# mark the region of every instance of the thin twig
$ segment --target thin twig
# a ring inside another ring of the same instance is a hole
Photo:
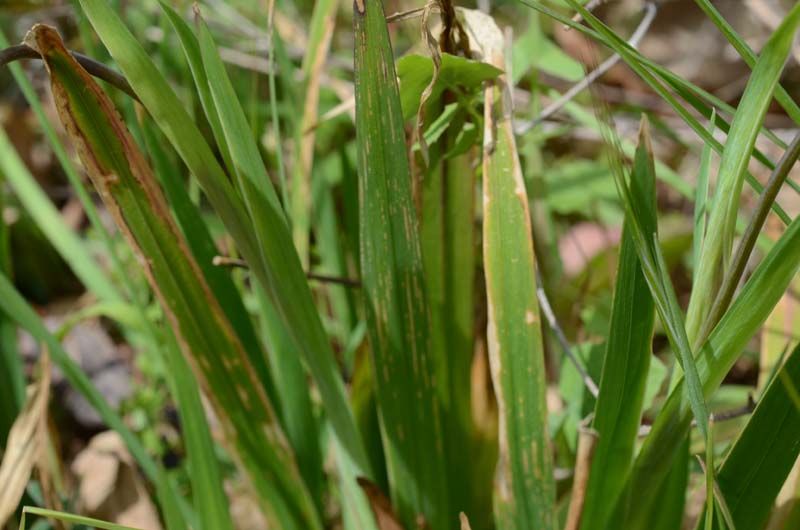
[[[752,414],[755,409],[757,404],[752,396],[748,395],[747,402],[745,405],[735,408],[710,414],[710,421],[717,423],[723,421],[728,421]],[[638,437],[645,437],[651,432],[651,425],[641,425],[637,433]],[[692,420],[691,425],[692,427],[696,427],[696,420]]]
[[[572,495],[569,502],[566,522],[563,530],[576,530],[580,528],[588,486],[592,461],[599,437],[598,432],[585,425],[580,425],[579,431],[575,469],[572,491]]]
[[[427,5],[422,7],[416,8],[409,10],[401,12],[394,13],[386,17],[386,22],[388,23],[399,22],[412,19],[421,17],[423,13],[427,8]],[[438,11],[438,6],[434,8]]]
[[[713,422],[725,421],[737,418],[751,414],[755,409],[756,404],[752,396],[748,395],[748,400],[746,405],[740,407],[711,414],[711,418]]]
[[[135,100],[139,102],[139,99],[126,79],[122,74],[95,60],[78,52],[70,51],[71,54],[84,69],[93,76],[102,80],[115,87],[128,95]],[[25,44],[21,44],[0,50],[0,67],[18,60],[28,60],[30,59],[41,60],[41,57],[37,51]]]
[[[15,45],[0,51],[0,66],[4,65],[11,62],[22,59],[41,59],[41,58],[38,52],[32,48],[23,44]]]
[[[558,323],[543,287],[541,287],[541,279],[538,280],[537,295],[542,311],[562,348],[577,370],[589,392],[596,398],[599,393],[598,386],[588,373],[583,365],[573,351],[563,331]]]
[[[307,279],[327,283],[337,284],[348,287],[357,288],[361,287],[361,282],[357,279],[320,274],[311,272],[305,273]],[[245,269],[249,269],[249,265],[244,260],[227,256],[223,256],[217,255],[212,260],[213,266]]]
[[[603,75],[621,60],[621,56],[615,53],[568,90],[560,97],[549,105],[537,116],[529,121],[517,124],[514,131],[518,134],[524,134],[543,121],[549,118],[563,107],[596,80]],[[626,43],[636,49],[644,36],[649,29],[657,13],[657,5],[653,2],[648,2],[645,6],[645,13],[639,25]]]
[[[275,4],[275,0],[267,0],[267,26],[268,50],[267,56],[269,71],[268,75],[269,97],[269,104],[273,133],[275,138],[276,148],[275,152],[278,170],[282,202],[284,213],[289,221],[288,210],[290,207],[286,170],[283,159],[283,145],[280,124],[280,120],[277,108],[276,85],[276,79],[274,69],[275,60],[274,45],[276,33],[274,26]]]

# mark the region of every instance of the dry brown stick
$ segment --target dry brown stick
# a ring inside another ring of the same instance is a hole
[[[751,414],[755,409],[757,404],[752,396],[748,396],[748,400],[746,404],[740,407],[711,414],[710,421],[717,422],[726,421],[736,419]],[[644,437],[648,435],[651,429],[651,425],[640,425],[637,435],[639,437]],[[692,428],[696,426],[696,420],[692,420],[691,424]]]
[[[357,288],[361,287],[361,282],[357,279],[329,275],[310,272],[305,273],[307,279],[318,281],[325,283],[330,283],[337,284],[349,287]],[[218,255],[213,258],[212,263],[214,266],[245,269],[250,269],[245,260],[231,257]]]
[[[125,77],[120,73],[97,61],[85,55],[70,50],[71,55],[75,58],[82,67],[93,76],[98,78],[117,88],[125,93],[135,100],[139,101],[138,97],[135,93]],[[0,51],[0,67],[18,60],[25,60],[32,59],[41,60],[40,56],[36,50],[24,44],[20,44],[1,50]]]
[[[597,444],[598,436],[597,431],[581,425],[578,441],[575,471],[572,490],[572,494],[568,508],[567,519],[563,530],[578,530],[580,526],[583,512],[586,490],[588,485],[593,454]]]

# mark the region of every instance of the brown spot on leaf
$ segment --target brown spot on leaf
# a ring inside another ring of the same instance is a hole
[[[369,502],[376,520],[377,526],[379,530],[404,530],[389,499],[383,491],[374,483],[363,477],[358,477],[357,482],[364,492]]]

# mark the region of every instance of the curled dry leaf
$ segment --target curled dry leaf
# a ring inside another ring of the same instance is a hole
[[[24,492],[34,466],[42,456],[42,443],[46,435],[46,425],[47,405],[49,400],[51,375],[49,355],[45,349],[39,363],[39,374],[35,382],[29,386],[25,404],[9,432],[6,449],[0,468],[0,483],[2,487],[0,494],[0,527],[4,527],[7,521],[16,510]]]

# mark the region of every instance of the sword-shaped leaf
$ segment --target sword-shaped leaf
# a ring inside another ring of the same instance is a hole
[[[785,291],[800,265],[800,218],[796,218],[789,226],[766,257],[762,261],[696,356],[696,368],[703,387],[703,394],[707,399],[718,388],[747,343],[758,330]],[[665,477],[674,462],[683,437],[688,434],[692,417],[690,402],[685,388],[685,382],[682,378],[672,391],[658,416],[637,458],[629,481],[626,488],[631,501],[628,517],[633,519],[639,513],[650,509],[655,501],[656,490],[651,486]],[[621,525],[626,508],[618,503],[614,520]]]
[[[769,385],[749,421],[731,449],[716,476],[716,481],[729,509],[736,530],[755,530],[763,528],[778,493],[800,453],[800,403],[796,402],[800,377],[800,347],[796,347]]]
[[[535,261],[527,196],[512,128],[510,101],[511,95],[504,75],[485,89],[483,183],[483,250],[488,313],[487,337],[493,382],[498,404],[499,426],[499,457],[495,474],[494,509],[498,530],[552,530],[556,528],[555,495],[552,458],[547,429],[547,410],[545,398],[545,373],[540,314],[536,293]],[[488,61],[500,69],[503,65],[502,38],[493,46],[487,42]]]
[[[377,0],[356,0],[354,5],[356,94],[356,126],[358,154],[361,270],[370,345],[392,500],[403,524],[408,528],[416,527],[417,514],[423,514],[433,530],[450,529],[456,524],[456,514],[450,510],[442,429],[431,348],[429,312],[424,281],[417,216],[411,193],[411,176],[407,157],[402,115],[391,45],[381,2]]]
[[[269,199],[274,190],[255,182],[261,173],[258,169],[250,176],[234,173],[240,185],[244,182],[248,189],[248,203],[237,193],[200,132],[169,85],[135,37],[130,32],[106,0],[79,0],[82,8],[144,105],[197,179],[253,273],[274,303],[283,322],[297,344],[316,383],[329,418],[342,447],[358,468],[361,474],[372,475],[362,440],[357,430],[333,353],[315,306],[282,212],[276,199]],[[226,139],[233,137],[237,142],[229,144],[231,163],[247,170],[260,162],[250,157],[249,148],[240,143],[253,140],[249,136],[237,137],[242,110],[237,99],[226,99],[230,83],[226,76],[214,77],[223,108],[212,110],[219,113],[219,131]],[[197,84],[210,82],[205,68],[196,71],[193,64],[192,69]],[[213,53],[207,53],[203,67],[213,66],[220,70]],[[200,55],[199,48],[194,48],[194,58]]]
[[[584,530],[602,529],[617,497],[623,489],[625,479],[632,467],[635,443],[641,419],[643,401],[652,351],[652,337],[654,321],[654,304],[641,268],[628,220],[624,226],[610,325],[602,374],[592,427],[598,432],[599,436],[592,461],[581,526]],[[646,233],[656,233],[655,175],[650,166],[647,153],[648,143],[641,140],[636,154],[630,186],[639,188],[636,195],[649,201],[642,208],[643,217],[641,221]]]
[[[246,472],[267,516],[278,528],[320,528],[320,521],[297,470],[293,455],[275,419],[273,410],[238,337],[208,285],[170,214],[165,198],[153,174],[109,98],[69,54],[55,30],[38,24],[29,34],[28,42],[40,52],[51,78],[51,85],[60,119],[74,142],[87,171],[109,210],[137,256],[154,291],[160,300],[181,347],[213,405],[226,433],[226,439],[234,455]]]
[[[697,267],[697,273],[687,314],[687,333],[692,344],[706,338],[698,336],[724,276],[729,268],[742,187],[752,151],[764,118],[800,25],[800,4],[797,4],[770,38],[754,68],[732,123],[720,163],[707,230]]]

